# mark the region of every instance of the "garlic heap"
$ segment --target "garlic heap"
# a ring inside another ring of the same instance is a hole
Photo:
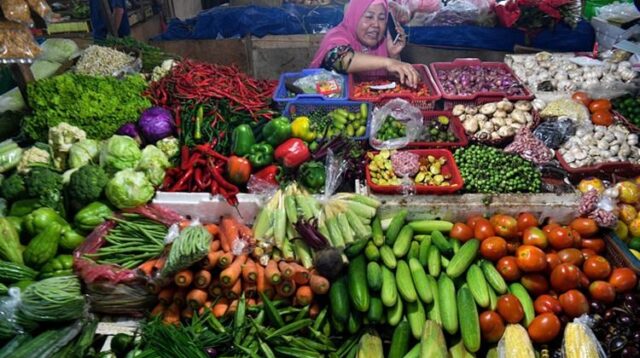
[[[501,102],[488,103],[480,106],[459,104],[453,107],[452,115],[459,117],[467,134],[479,141],[497,140],[515,135],[517,130],[526,126],[532,126],[534,119],[532,113],[533,107],[532,103],[528,101],[518,101],[515,104],[504,98]]]
[[[530,56],[507,56],[504,61],[513,69],[515,74],[532,90],[543,91],[554,91],[569,92],[590,87],[600,83],[629,82],[638,77],[638,73],[632,69],[632,64],[628,61],[614,62],[606,59],[603,66],[594,66],[582,67],[568,60],[572,56],[555,56],[547,52],[541,52]],[[544,84],[551,84],[551,89]]]
[[[602,126],[594,125],[589,121],[580,121],[575,123],[577,124],[576,134],[568,140],[560,147],[559,151],[563,158],[571,167],[575,168],[589,166],[609,162],[630,162],[636,164],[640,163],[640,148],[638,148],[638,135],[629,131],[625,126],[618,124],[608,126]]]

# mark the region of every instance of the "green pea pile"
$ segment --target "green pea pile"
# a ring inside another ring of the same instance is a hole
[[[393,117],[393,116],[388,115],[382,125],[379,129],[376,134],[376,138],[382,141],[384,141],[404,137],[406,136],[406,125]]]
[[[464,180],[464,187],[467,192],[484,193],[508,193],[539,192],[541,187],[541,175],[534,165],[517,155],[504,152],[498,149],[482,145],[472,145],[466,148],[460,148],[454,153],[454,158]]]

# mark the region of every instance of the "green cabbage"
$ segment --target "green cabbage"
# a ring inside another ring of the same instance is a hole
[[[73,40],[67,39],[59,39],[54,38],[45,40],[40,47],[42,51],[40,55],[39,54],[39,59],[62,63],[68,60],[79,52],[80,50],[77,44]]]
[[[86,139],[73,144],[69,150],[68,165],[71,168],[78,168],[92,162],[97,161],[99,152],[98,141],[91,139]]]
[[[144,172],[150,182],[155,186],[159,186],[163,182],[165,174],[165,170],[171,166],[168,159],[164,152],[154,145],[148,145],[143,149],[140,161],[137,168],[140,171]]]
[[[104,167],[107,173],[113,173],[125,169],[131,169],[136,168],[141,157],[141,151],[136,141],[132,138],[128,136],[114,135],[106,141],[103,144],[100,155],[100,165]]]
[[[116,173],[114,177],[108,182],[105,190],[105,194],[108,200],[119,209],[132,208],[145,204],[153,198],[154,192],[154,188],[147,178],[144,173],[136,171],[132,169],[126,169]]]

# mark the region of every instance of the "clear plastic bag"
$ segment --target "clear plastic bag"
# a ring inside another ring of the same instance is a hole
[[[640,13],[633,3],[624,3],[616,1],[616,2],[600,7],[596,9],[596,17],[603,20],[607,21],[615,19],[618,22],[624,23],[632,20],[640,16]]]
[[[535,137],[540,140],[548,147],[552,149],[557,149],[571,136],[575,135],[575,124],[570,118],[560,118],[557,120],[545,121],[538,126],[534,131]]]
[[[30,14],[29,6],[25,0],[0,0],[0,7],[4,15],[7,20],[20,23],[30,27],[34,24]]]
[[[325,167],[326,175],[324,191],[323,197],[323,201],[329,200],[330,196],[334,194],[341,184],[343,176],[347,167],[347,163],[343,159],[343,158],[334,154],[332,150],[329,150],[327,155],[325,159]]]
[[[5,21],[0,21],[0,63],[30,63],[41,51],[28,28],[24,25],[18,23]]]
[[[17,321],[16,316],[21,300],[20,299],[20,289],[15,287],[9,289],[8,295],[0,299],[0,339],[3,340],[12,337],[17,334],[24,333],[23,329]]]
[[[344,85],[344,80],[343,76],[334,72],[325,70],[322,70],[317,73],[308,76],[302,77],[294,81],[293,85],[301,89],[306,94],[319,94],[331,98],[337,98],[342,96]]]
[[[541,118],[556,117],[568,117],[572,119],[579,120],[589,120],[590,116],[588,108],[582,104],[575,101],[571,99],[563,98],[553,101],[549,102],[545,108],[540,113]]]
[[[432,10],[418,10],[427,13],[424,19],[423,26],[454,26],[467,24],[470,25],[476,25],[493,26],[496,22],[496,17],[492,10],[495,1],[487,0],[454,0],[449,2],[444,6],[438,9]]]
[[[563,340],[563,353],[565,358],[605,358],[607,356],[603,349],[600,345],[597,338],[591,329],[594,320],[586,314],[582,315],[582,316],[575,318],[573,322],[567,324],[565,328]]]
[[[53,12],[51,8],[45,0],[26,0],[30,8],[43,19],[48,22],[50,21],[53,14]]]
[[[414,141],[420,135],[423,119],[421,111],[403,99],[393,99],[382,107],[375,109],[372,118],[369,142],[372,147],[379,150],[386,149],[397,149],[402,148]],[[396,120],[406,125],[406,136],[383,141],[377,138],[377,134],[380,129],[386,120],[388,116],[392,116]]]

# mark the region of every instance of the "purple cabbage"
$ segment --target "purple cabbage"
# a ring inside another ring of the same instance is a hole
[[[127,123],[123,125],[117,130],[116,134],[128,136],[134,139],[140,146],[142,143],[142,139],[139,134],[138,129],[135,123]]]
[[[143,136],[147,141],[149,143],[153,143],[170,136],[174,134],[175,126],[171,113],[166,109],[159,107],[152,107],[143,112],[138,122],[138,126]]]

